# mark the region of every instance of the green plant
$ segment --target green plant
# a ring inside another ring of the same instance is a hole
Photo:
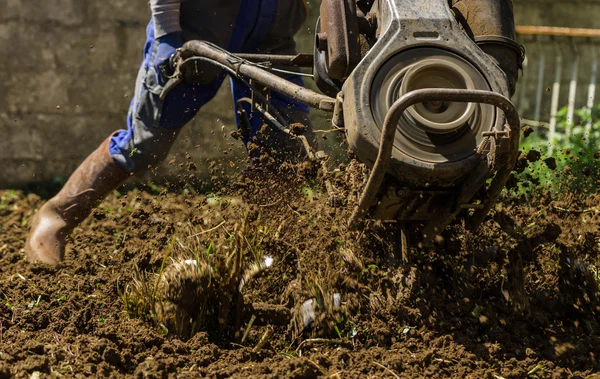
[[[19,197],[16,192],[15,190],[5,190],[0,197],[0,210],[6,209],[10,203],[11,203],[19,199]]]
[[[34,308],[38,306],[41,300],[41,295],[38,295],[37,299],[36,300],[32,300],[28,305],[28,308]]]
[[[577,123],[572,124],[567,121],[567,107],[562,108],[557,114],[557,123],[556,130],[553,140],[549,141],[549,134],[547,130],[541,130],[536,134],[522,140],[520,148],[525,154],[533,150],[539,151],[542,158],[535,162],[531,162],[528,167],[516,175],[519,183],[513,190],[513,194],[531,196],[540,188],[544,188],[552,192],[568,192],[576,194],[583,194],[596,191],[600,182],[600,155],[598,147],[600,140],[600,104],[591,109],[585,107],[575,111]],[[589,128],[587,123],[591,120],[595,120]],[[566,134],[569,127],[571,134]]]
[[[478,305],[473,309],[472,314],[474,317],[479,318],[482,314],[483,310],[484,312],[484,307]]]

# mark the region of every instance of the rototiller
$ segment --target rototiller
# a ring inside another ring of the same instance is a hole
[[[497,200],[509,177],[517,158],[520,132],[519,117],[509,98],[513,93],[523,55],[523,49],[516,43],[512,0],[322,0],[313,53],[290,56],[250,54],[235,55],[205,41],[190,41],[180,50],[177,66],[187,59],[199,59],[210,62],[254,88],[254,109],[262,113],[272,126],[289,131],[289,125],[274,113],[262,88],[277,91],[311,107],[331,113],[332,124],[344,132],[351,150],[370,170],[368,180],[350,222],[350,227],[358,227],[366,218],[398,222],[401,227],[403,252],[408,245],[407,236],[412,228],[418,226],[424,243],[429,243],[457,217],[466,215],[472,228],[478,227]],[[319,93],[287,81],[273,72],[272,67],[311,67]],[[309,157],[316,160],[320,156],[304,141]]]

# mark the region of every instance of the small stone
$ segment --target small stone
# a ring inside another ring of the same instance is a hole
[[[57,105],[56,108],[58,110],[62,109],[61,108],[61,106]]]
[[[525,352],[526,356],[529,358],[534,358],[538,355],[537,354],[533,349],[529,348],[527,348]]]

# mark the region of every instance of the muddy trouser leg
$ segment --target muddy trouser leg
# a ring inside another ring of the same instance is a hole
[[[157,46],[152,23],[148,25],[144,61],[139,71],[134,98],[131,103],[127,119],[127,130],[121,130],[111,139],[110,152],[116,163],[128,172],[139,173],[156,166],[165,159],[181,128],[191,120],[203,106],[213,98],[221,85],[225,75],[211,66],[201,65],[200,78],[189,83],[180,84],[168,94],[164,100],[159,99],[165,83],[159,82],[151,62]],[[306,19],[306,10],[302,0],[188,0],[182,4],[182,26],[184,40],[205,39],[224,47],[233,52],[295,53],[294,35]],[[312,127],[308,119],[308,108],[275,92],[272,96],[275,105],[290,123],[297,122],[308,124],[307,135],[312,142]],[[275,131],[272,136],[253,140],[258,142],[265,141],[277,151],[282,150],[281,146],[295,146],[291,151],[300,152],[299,141]],[[233,86],[234,96],[249,96],[249,90],[236,81]],[[253,119],[254,130],[250,134],[255,136],[264,123]],[[294,74],[290,79],[300,84],[303,80]],[[248,147],[249,139],[244,141]],[[209,8],[214,12],[205,12]]]
[[[269,27],[261,27],[259,18],[255,30],[263,31],[262,35],[250,35],[248,42],[241,50],[247,52],[269,54],[297,54],[294,36],[305,22],[307,14],[304,2],[300,0],[282,1],[268,1],[263,0],[261,12],[262,20],[266,20],[271,16]],[[250,130],[242,130],[243,140],[252,159],[256,157],[254,151],[262,151],[279,161],[295,162],[306,158],[304,147],[299,139],[292,137],[269,124],[256,112],[252,112],[250,104],[244,104],[245,113],[249,116]],[[315,151],[317,146],[312,124],[309,117],[309,110],[307,106],[279,93],[271,92],[270,101],[283,117],[288,125],[299,123],[305,126],[304,136]],[[241,98],[250,98],[251,94],[247,87],[239,81],[232,79],[232,92],[235,104]],[[302,78],[298,75],[289,74],[282,77],[299,85],[304,85]],[[236,111],[238,127],[244,126],[239,115]],[[260,149],[252,149],[252,145],[258,145]]]
[[[240,104],[244,109],[244,115],[236,111],[236,119],[241,132],[242,139],[246,147],[250,158],[258,164],[261,160],[261,156],[265,155],[280,163],[285,161],[291,163],[301,161],[307,158],[305,146],[297,137],[291,136],[263,118],[257,111],[253,111],[251,105],[246,102]],[[312,150],[316,151],[316,142],[312,124],[309,117],[309,111],[306,106],[278,93],[270,93],[269,100],[284,120],[288,127],[295,124],[302,124],[302,134],[307,140]],[[245,85],[232,79],[232,91],[235,105],[238,110],[237,102],[244,98],[249,99],[253,96]],[[296,76],[285,78],[299,84],[303,83]]]
[[[151,21],[147,29],[147,39],[144,51],[144,60],[138,73],[134,97],[131,102],[127,118],[127,129],[118,131],[112,138],[110,144],[110,154],[118,165],[127,172],[139,174],[160,164],[166,157],[182,127],[192,120],[202,106],[207,103],[215,96],[223,81],[224,75],[220,74],[207,84],[181,84],[169,92],[163,101],[160,96],[165,83],[160,83],[152,63],[158,45],[154,37],[153,23]]]

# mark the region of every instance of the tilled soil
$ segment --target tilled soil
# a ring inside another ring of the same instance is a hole
[[[399,262],[393,228],[373,223],[352,234],[344,228],[350,212],[348,203],[332,207],[327,196],[301,182],[288,186],[239,185],[237,189],[207,196],[190,189],[152,193],[136,190],[115,192],[72,234],[65,263],[53,268],[27,262],[23,249],[31,217],[44,202],[35,194],[0,190],[0,377],[88,376],[117,377],[346,377],[595,378],[600,370],[600,310],[597,295],[600,264],[600,209],[598,196],[581,201],[545,196],[519,204],[505,199],[478,232],[467,232],[459,223],[440,239],[434,251],[413,251],[411,264]],[[211,330],[201,331],[187,339],[168,334],[149,319],[143,320],[127,313],[124,301],[135,278],[143,278],[145,273],[159,272],[170,250],[208,249],[212,241],[216,253],[225,250],[230,237],[243,223],[248,231],[249,244],[273,259],[273,265],[244,287],[245,303],[268,303],[296,310],[311,297],[340,295],[341,307],[326,306],[308,329],[300,330],[298,321],[291,326],[250,325],[245,321],[233,337],[218,336]],[[524,295],[518,285],[522,264]],[[268,340],[258,348],[266,331]]]

